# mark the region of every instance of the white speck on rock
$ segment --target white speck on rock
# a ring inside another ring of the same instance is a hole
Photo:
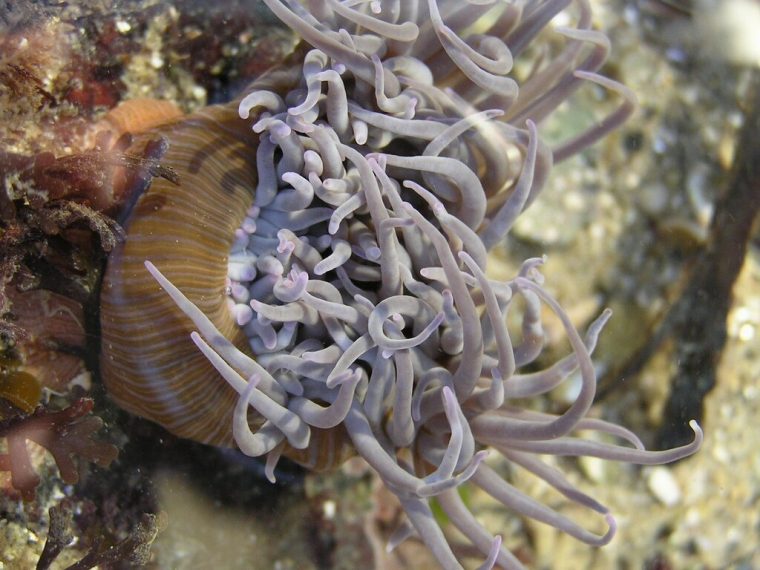
[[[671,470],[662,466],[651,468],[647,476],[647,485],[650,491],[657,500],[666,506],[671,507],[677,505],[681,500],[681,491],[678,483]]]
[[[590,480],[596,483],[603,483],[607,478],[607,468],[606,463],[604,460],[597,458],[584,456],[579,458],[579,466],[586,477]]]
[[[115,24],[117,31],[122,34],[125,34],[131,31],[131,26],[128,21],[121,20],[117,20]]]

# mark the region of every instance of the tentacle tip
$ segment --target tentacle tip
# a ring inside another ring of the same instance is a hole
[[[168,280],[163,274],[153,263],[148,260],[144,260],[144,265],[146,269],[162,288],[166,289],[168,285],[171,286],[171,284]]]
[[[502,536],[497,534],[494,538],[492,545],[492,549],[497,552],[501,547],[503,540]]]
[[[608,530],[605,534],[600,543],[600,546],[606,545],[612,540],[615,535],[617,531],[617,523],[615,517],[609,512],[605,514],[605,520],[608,526]]]
[[[379,259],[380,259],[382,253],[380,248],[375,246],[372,246],[367,249],[365,253],[369,259],[375,261]]]
[[[476,453],[473,457],[472,461],[475,466],[479,465],[488,458],[490,454],[490,450],[481,450]]]
[[[277,247],[277,252],[281,254],[292,254],[295,249],[295,244],[294,244],[288,240],[281,240]]]
[[[331,389],[339,386],[347,382],[355,377],[354,370],[347,369],[334,376],[326,381],[326,386]]]
[[[597,73],[581,70],[575,70],[572,75],[577,78],[582,79],[594,81],[602,77]]]
[[[424,267],[426,268],[421,268],[419,271],[420,276],[426,279],[434,280],[435,276],[434,268],[430,267]]]
[[[284,138],[289,137],[292,133],[292,128],[288,124],[281,121],[277,121],[272,124],[270,129],[270,133],[274,136],[278,138]]]
[[[501,547],[502,543],[502,539],[501,535],[496,535],[493,539],[486,559],[483,564],[479,566],[478,570],[493,570],[495,567]]]
[[[695,435],[694,443],[698,448],[701,444],[704,438],[704,433],[698,422],[692,418],[688,424],[693,431]]]

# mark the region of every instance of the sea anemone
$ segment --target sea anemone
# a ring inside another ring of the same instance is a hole
[[[642,464],[666,463],[696,452],[703,438],[697,424],[693,443],[669,451],[647,452],[636,435],[622,427],[586,417],[596,392],[596,376],[590,356],[609,310],[592,323],[583,339],[555,299],[542,287],[541,259],[527,259],[514,279],[498,283],[485,275],[489,249],[502,241],[519,214],[536,198],[554,162],[580,151],[622,122],[632,111],[635,98],[624,86],[596,74],[608,54],[608,38],[591,28],[588,2],[575,1],[575,28],[550,28],[562,49],[539,52],[519,82],[512,76],[513,62],[571,1],[322,1],[264,0],[271,10],[313,47],[257,81],[235,106],[211,107],[161,130],[172,144],[164,159],[180,175],[180,187],[156,179],[129,215],[127,244],[110,258],[103,296],[103,372],[110,394],[125,408],[162,424],[176,434],[216,445],[235,445],[248,456],[265,456],[268,478],[283,454],[314,470],[330,468],[357,452],[399,498],[408,520],[391,539],[393,544],[418,535],[445,570],[461,568],[462,554],[453,550],[429,505],[434,497],[451,522],[486,559],[481,567],[521,568],[520,562],[472,514],[456,489],[467,481],[512,510],[551,525],[591,545],[607,544],[616,525],[607,508],[572,486],[559,470],[543,462],[538,455],[583,455]],[[537,125],[586,81],[623,96],[618,110],[583,132],[551,148],[540,139]],[[491,449],[540,478],[571,500],[604,516],[609,530],[599,536],[514,488],[483,460]],[[544,341],[541,312],[547,308],[562,323],[573,352],[547,368],[535,369]],[[555,415],[526,409],[517,403],[550,392],[577,371],[581,380],[577,397],[564,413]],[[623,440],[622,446],[572,436],[578,430],[594,430]]]

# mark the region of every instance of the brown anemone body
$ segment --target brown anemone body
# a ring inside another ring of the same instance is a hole
[[[160,424],[179,436],[217,445],[232,445],[229,429],[236,396],[191,341],[192,324],[176,307],[145,269],[144,261],[151,260],[239,347],[246,341],[226,309],[224,293],[227,259],[235,228],[239,226],[251,201],[256,182],[254,152],[257,137],[231,107],[214,106],[160,128],[158,132],[169,139],[170,146],[161,163],[176,170],[180,180],[179,185],[157,178],[137,200],[125,224],[127,239],[110,256],[101,294],[102,351],[101,370],[109,394],[123,408]]]
[[[175,119],[137,137],[135,145],[143,145],[158,134],[169,139],[169,149],[160,162],[178,173],[179,185],[158,177],[138,199],[124,224],[128,238],[110,255],[101,295],[101,317],[102,339],[101,372],[109,394],[122,408],[158,423],[176,435],[212,445],[233,446],[232,413],[238,397],[189,338],[194,326],[144,268],[144,261],[150,260],[240,349],[246,351],[247,341],[228,310],[225,293],[228,256],[233,238],[253,200],[257,180],[255,164],[258,135],[251,130],[250,122],[239,119],[236,102],[207,107],[189,116]],[[305,450],[284,449],[285,455],[314,469],[325,469],[345,458],[343,427],[331,430],[313,430],[310,446]],[[298,75],[279,71],[257,81],[256,86],[266,85],[283,91],[290,88]],[[131,125],[141,125],[139,110],[134,105],[129,109],[130,123],[119,127],[128,131]],[[249,416],[252,430],[262,424],[263,418]],[[143,105],[146,115],[154,112],[148,100]]]

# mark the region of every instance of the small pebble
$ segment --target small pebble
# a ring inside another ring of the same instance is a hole
[[[681,499],[681,491],[678,483],[670,469],[662,466],[651,468],[647,476],[647,485],[650,491],[657,500],[666,506],[671,507],[679,503]]]
[[[596,483],[604,483],[607,478],[607,468],[608,470],[607,462],[599,458],[583,456],[579,458],[578,462],[581,469],[585,476],[590,480]]]

